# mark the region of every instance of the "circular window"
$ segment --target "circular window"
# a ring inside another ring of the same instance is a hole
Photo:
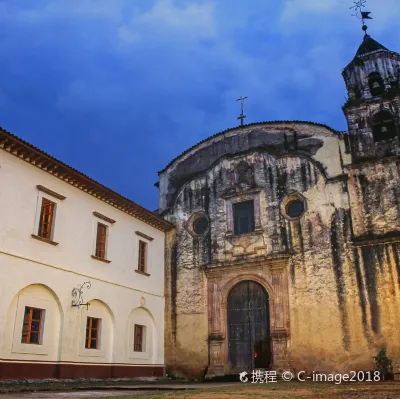
[[[207,218],[203,216],[195,220],[193,224],[193,230],[195,234],[200,235],[204,235],[206,232],[209,226],[209,222]]]
[[[289,217],[296,218],[301,216],[304,212],[305,211],[304,202],[298,199],[297,199],[290,201],[286,206],[286,212]]]

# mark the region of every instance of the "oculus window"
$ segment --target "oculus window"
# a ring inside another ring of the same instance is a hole
[[[307,210],[307,203],[305,198],[300,193],[296,192],[291,193],[286,195],[282,201],[280,207],[281,213],[286,219],[291,220],[299,220],[304,214]]]
[[[195,220],[193,224],[193,232],[197,235],[204,235],[207,231],[209,226],[209,222],[207,218],[204,216]]]
[[[286,206],[286,212],[289,217],[293,218],[297,218],[301,216],[304,213],[305,209],[304,202],[298,199],[297,199],[290,201]]]

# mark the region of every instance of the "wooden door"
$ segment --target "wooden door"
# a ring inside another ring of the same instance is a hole
[[[269,368],[271,363],[271,347],[270,334],[269,311],[269,300],[268,295],[264,288],[258,283],[251,281],[243,281],[235,286],[231,291],[228,298],[228,305],[227,310],[229,363],[231,368],[238,371],[251,370],[258,368]]]

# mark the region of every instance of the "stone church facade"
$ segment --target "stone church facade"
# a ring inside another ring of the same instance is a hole
[[[159,214],[176,226],[167,234],[165,291],[166,295],[165,355],[168,373],[195,378],[219,376],[256,368],[282,370],[330,371],[369,370],[373,368],[373,357],[384,346],[398,367],[400,358],[400,187],[399,183],[400,167],[400,54],[387,49],[366,34],[356,56],[342,72],[349,97],[343,108],[348,124],[348,132],[339,132],[327,126],[310,122],[288,121],[255,123],[221,132],[192,147],[171,162],[159,175],[160,204]]]

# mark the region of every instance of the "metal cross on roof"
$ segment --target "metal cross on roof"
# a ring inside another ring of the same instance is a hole
[[[356,17],[360,20],[362,21],[362,28],[365,34],[368,28],[364,21],[367,19],[372,19],[372,17],[370,17],[371,12],[363,11],[362,10],[365,6],[367,2],[367,0],[356,0],[355,2],[354,0],[354,5],[349,8],[355,10],[355,14],[351,14]]]
[[[241,102],[241,115],[236,118],[241,121],[241,126],[245,125],[244,124],[244,120],[246,117],[246,115],[244,115],[244,102],[247,97],[245,97],[241,96],[240,98],[236,100]]]

